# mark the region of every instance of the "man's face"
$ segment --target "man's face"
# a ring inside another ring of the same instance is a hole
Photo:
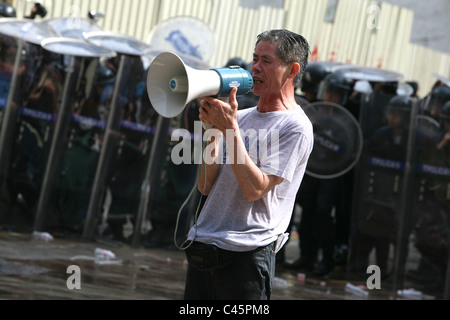
[[[271,95],[269,94],[279,93],[286,81],[289,71],[289,67],[284,65],[276,53],[277,45],[269,41],[260,41],[256,47],[253,56],[253,61],[251,71],[254,80],[253,93],[258,96]]]

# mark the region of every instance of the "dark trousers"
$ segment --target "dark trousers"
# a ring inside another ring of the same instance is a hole
[[[334,237],[334,223],[332,215],[333,206],[335,206],[338,187],[338,179],[321,179],[305,176],[299,196],[299,203],[302,208],[302,214],[299,229],[299,244],[301,257],[309,260],[315,263],[319,248],[322,248],[324,261],[326,263],[331,263],[333,258],[334,246],[335,242]]]
[[[184,299],[189,300],[269,300],[271,295],[275,270],[275,260],[274,243],[253,251],[234,253],[220,249],[217,249],[218,256],[223,255],[229,257],[235,254],[234,258],[227,261],[220,261],[216,268],[200,269],[195,267],[190,263],[188,267],[185,288]]]

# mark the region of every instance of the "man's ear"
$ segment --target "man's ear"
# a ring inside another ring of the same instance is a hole
[[[295,62],[294,61],[291,65],[290,76],[294,77],[298,76],[297,75],[300,71],[300,67],[299,63]]]

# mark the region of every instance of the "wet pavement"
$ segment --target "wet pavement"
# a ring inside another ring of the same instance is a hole
[[[143,248],[134,248],[121,242],[111,241],[87,241],[55,237],[52,241],[35,240],[31,234],[23,233],[1,232],[0,237],[0,299],[11,300],[179,300],[183,298],[184,285],[187,263],[184,253],[177,249]],[[404,298],[395,294],[392,289],[383,285],[381,289],[366,290],[365,282],[347,281],[344,267],[337,267],[326,277],[315,277],[308,273],[302,274],[298,271],[286,269],[280,265],[276,269],[275,287],[273,291],[272,300],[391,300]],[[286,244],[286,261],[292,261],[297,258],[298,242],[293,239]],[[115,256],[108,259],[96,257],[95,249],[107,250]],[[364,290],[349,290],[348,285],[357,287]],[[424,295],[420,299],[433,299],[433,297]],[[405,299],[418,299],[412,296]]]

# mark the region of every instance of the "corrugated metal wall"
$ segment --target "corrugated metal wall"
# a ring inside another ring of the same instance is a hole
[[[185,16],[197,18],[209,26],[215,36],[215,50],[209,65],[216,67],[223,66],[230,57],[239,56],[250,62],[256,35],[261,31],[273,28],[286,28],[304,35],[310,43],[313,52],[311,60],[332,60],[373,67],[379,67],[402,72],[407,80],[417,80],[420,86],[419,95],[425,95],[437,79],[431,74],[434,72],[450,78],[450,55],[409,43],[413,19],[412,11],[385,3],[368,0],[285,0],[283,9],[263,6],[258,9],[241,8],[239,0],[41,0],[49,11],[48,17],[78,16],[85,17],[90,9],[105,12],[105,18],[98,23],[105,30],[126,33],[148,43],[150,33],[155,26],[171,18]],[[15,0],[19,18],[30,11],[34,1],[24,0]],[[335,11],[333,22],[325,22],[325,16]],[[338,3],[335,7],[328,5],[333,3]]]

